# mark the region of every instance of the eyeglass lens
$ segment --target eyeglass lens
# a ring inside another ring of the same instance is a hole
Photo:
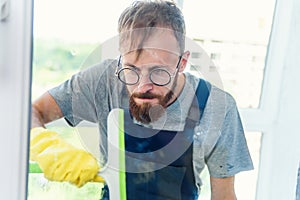
[[[159,86],[167,85],[171,80],[171,76],[169,72],[164,69],[154,69],[150,72],[149,77],[150,79],[152,83],[153,83],[156,85],[161,85]],[[124,83],[129,85],[133,85],[138,83],[140,79],[140,76],[136,70],[129,68],[124,68],[120,70],[118,74],[119,79]]]

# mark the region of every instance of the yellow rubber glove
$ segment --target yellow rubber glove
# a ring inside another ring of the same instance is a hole
[[[99,166],[95,158],[89,153],[83,150],[74,147],[63,140],[57,133],[41,127],[31,129],[30,154],[30,159],[37,162],[42,170],[46,178],[50,180],[57,181],[67,181],[74,184],[79,187],[83,186],[87,182],[96,180],[97,181],[103,182],[104,180],[96,176],[99,170]]]

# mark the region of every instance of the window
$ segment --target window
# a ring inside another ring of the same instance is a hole
[[[209,0],[211,1],[202,0],[195,2],[187,0],[183,2],[183,10],[186,22],[187,30],[187,36],[199,44],[211,58],[216,65],[217,70],[220,75],[224,89],[232,94],[235,98],[240,108],[257,108],[259,104],[262,82],[264,74],[264,70],[265,60],[270,33],[275,2],[274,0],[266,0],[262,1],[256,0],[252,1],[244,0],[231,0],[227,1]],[[193,55],[198,52],[192,52]]]
[[[209,72],[219,72],[224,89],[234,96],[240,108],[258,108],[264,72],[265,59],[272,20],[274,5],[274,0],[266,0],[262,1],[256,0],[231,0],[227,1],[207,0],[194,1],[184,0],[182,4],[187,27],[187,36],[204,49],[206,53],[213,62],[209,66]],[[92,64],[92,60],[87,63],[86,58],[99,47],[105,41],[117,35],[117,20],[120,13],[132,0],[112,0],[108,1],[88,0],[83,1],[59,0],[40,0],[34,2],[34,47],[32,87],[32,99],[36,98],[48,89],[60,83],[87,65]],[[28,199],[32,200],[44,198],[55,199],[99,199],[102,185],[97,183],[90,183],[79,189],[67,183],[53,183],[44,179],[42,174],[29,174],[29,186]],[[236,178],[238,198],[246,199],[244,190],[246,185],[245,180],[250,181],[253,187],[247,191],[248,199],[253,199],[255,195],[255,188],[260,152],[260,141],[263,134],[259,132],[247,132],[246,136],[255,167],[255,171],[243,173]],[[82,147],[76,129],[68,128],[64,125],[53,124],[50,128],[62,133],[63,137],[74,144]],[[202,188],[201,199],[210,199],[209,183]],[[191,50],[191,60],[200,59],[204,56],[203,52]],[[203,66],[191,63],[190,71],[194,73]],[[205,182],[209,181],[209,176],[206,169],[202,174]],[[102,59],[99,56],[96,60]]]

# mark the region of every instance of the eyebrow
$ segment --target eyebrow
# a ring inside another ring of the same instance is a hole
[[[124,66],[128,66],[133,68],[137,68],[138,67],[134,65],[129,63],[123,63]]]
[[[149,69],[150,70],[156,69],[159,68],[163,68],[168,69],[169,67],[168,66],[160,65],[152,65],[154,66],[150,66]],[[136,66],[130,63],[124,63],[124,66],[126,66],[134,68],[136,70],[140,71],[140,69]]]

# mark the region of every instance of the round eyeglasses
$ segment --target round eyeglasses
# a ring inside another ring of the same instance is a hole
[[[118,67],[116,70],[115,74],[121,82],[127,85],[133,85],[137,84],[140,80],[142,75],[136,69],[131,66],[126,66],[122,67],[121,64],[121,57],[120,55],[118,63]],[[181,56],[179,56],[179,60],[176,67],[174,74],[172,74],[164,68],[160,68],[160,67],[152,69],[149,73],[149,78],[151,82],[155,85],[160,86],[164,86],[169,84],[174,76],[177,74],[179,66],[181,60]]]

